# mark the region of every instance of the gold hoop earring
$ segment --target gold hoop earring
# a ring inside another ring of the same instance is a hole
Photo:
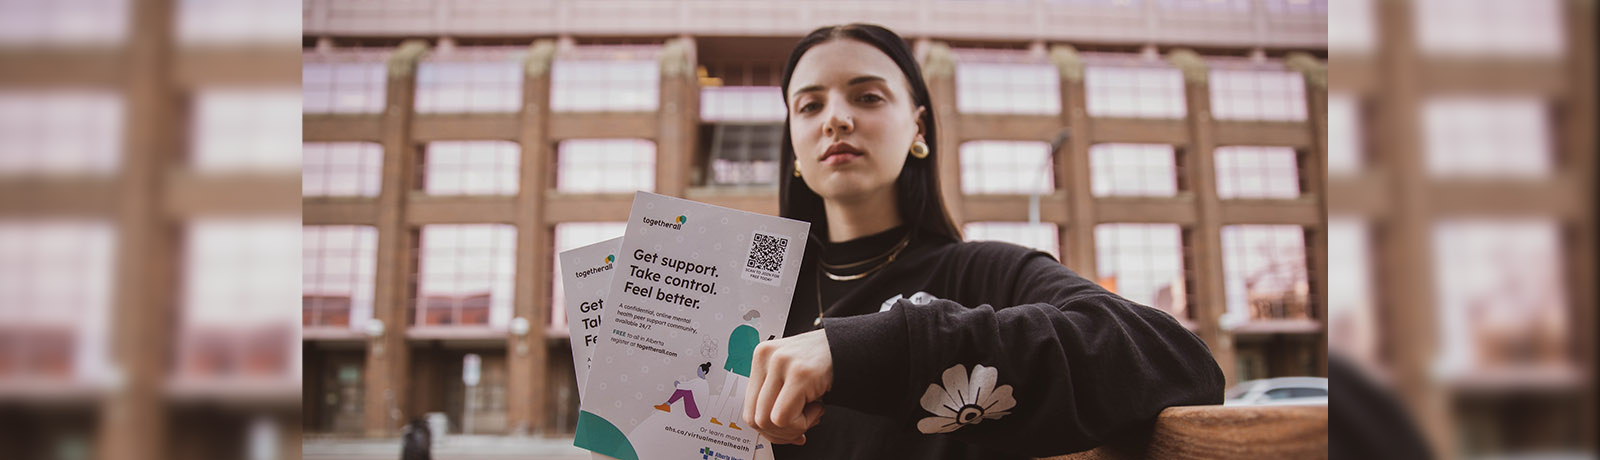
[[[793,176],[797,178],[803,177],[800,169],[800,164],[797,158],[794,161]]]
[[[924,159],[928,157],[930,153],[928,145],[924,141],[918,140],[914,141],[910,149],[910,154],[917,159]]]

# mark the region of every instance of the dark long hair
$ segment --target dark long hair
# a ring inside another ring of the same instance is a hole
[[[875,47],[889,57],[901,70],[911,90],[913,108],[920,105],[926,108],[919,117],[923,127],[923,138],[928,145],[929,155],[925,159],[908,158],[895,183],[895,191],[901,223],[909,226],[913,234],[958,242],[962,239],[944,204],[938,179],[938,158],[937,125],[926,83],[909,46],[900,36],[881,26],[857,23],[816,29],[800,40],[793,49],[784,68],[781,85],[786,108],[790,105],[788,88],[796,65],[806,51],[818,44],[835,39],[852,39]],[[790,133],[790,120],[786,115],[782,136],[780,165],[780,216],[810,222],[813,234],[826,241],[827,223],[822,198],[804,184],[803,179],[793,175],[795,154]]]

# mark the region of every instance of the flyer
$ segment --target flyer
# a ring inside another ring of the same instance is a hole
[[[708,459],[749,460],[758,454],[758,436],[753,428],[741,426],[744,395],[755,345],[782,335],[810,223],[729,209],[640,191],[635,196],[623,241],[616,253],[590,369],[581,398],[575,446],[622,460],[702,458]]]
[[[579,397],[582,401],[594,347],[600,340],[601,312],[615,269],[616,254],[623,238],[619,237],[562,252],[558,255],[562,271],[562,284],[565,294],[564,302]]]
[[[583,398],[583,389],[588,377],[594,346],[600,339],[601,315],[605,297],[615,270],[615,255],[622,242],[622,237],[612,239],[559,253],[563,284],[570,342],[573,354],[573,361],[580,403]],[[756,460],[768,460],[773,458],[764,438],[758,440]],[[611,458],[597,453],[591,453],[595,459],[606,459]]]

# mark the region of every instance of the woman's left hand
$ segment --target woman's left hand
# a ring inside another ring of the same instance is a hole
[[[824,410],[818,401],[831,387],[833,376],[831,353],[824,329],[764,342],[754,349],[750,378],[745,396],[744,417],[748,424],[776,444],[805,444],[805,431],[819,423]]]

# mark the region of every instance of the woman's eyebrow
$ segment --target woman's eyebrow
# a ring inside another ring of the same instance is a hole
[[[884,78],[872,75],[865,75],[852,78],[848,81],[846,86],[852,86],[863,83],[870,82],[887,82]],[[818,85],[809,85],[793,92],[791,95],[791,99],[803,93],[822,90],[824,86]]]

